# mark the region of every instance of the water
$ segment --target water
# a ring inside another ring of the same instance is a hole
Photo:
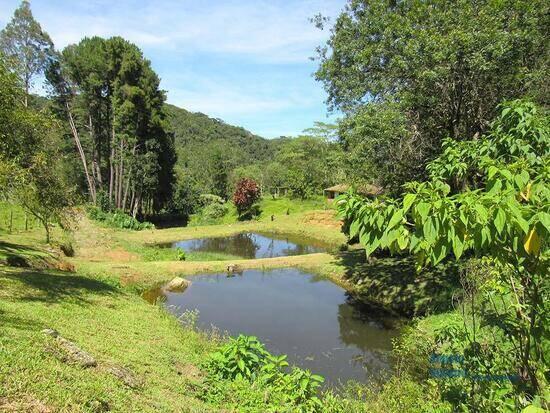
[[[257,336],[266,346],[269,351],[275,354],[287,354],[290,363],[322,375],[332,384],[353,379],[365,382],[391,368],[389,353],[391,349],[391,339],[397,336],[398,331],[385,325],[385,321],[355,303],[343,289],[329,281],[320,279],[296,269],[279,269],[270,271],[246,270],[241,276],[229,277],[225,274],[216,274],[193,277],[191,286],[183,293],[165,293],[164,305],[173,313],[178,316],[187,310],[199,309],[198,328],[209,329],[213,326],[234,336],[240,333]],[[147,298],[155,300],[154,293]]]
[[[295,236],[252,233],[240,233],[231,236],[185,240],[173,243],[172,247],[178,247],[182,248],[186,251],[219,252],[249,259],[254,258],[269,258],[285,256],[309,254],[320,252],[325,252],[329,249],[321,243]]]

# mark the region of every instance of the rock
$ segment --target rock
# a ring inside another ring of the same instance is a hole
[[[108,372],[119,379],[127,386],[134,389],[139,387],[143,384],[136,376],[132,371],[124,367],[112,365],[107,367],[106,370]]]
[[[67,361],[81,366],[85,368],[97,366],[97,362],[93,356],[81,349],[73,342],[64,338],[54,329],[43,329],[42,333],[52,336],[55,340],[59,351],[55,351],[54,354],[62,361]]]
[[[242,269],[236,264],[229,264],[227,267],[227,273],[230,275],[238,274],[242,273]]]
[[[183,292],[191,283],[191,282],[187,280],[180,277],[176,277],[167,284],[162,288],[166,291],[173,292]]]
[[[59,335],[58,331],[55,331],[57,330],[47,328],[47,329],[42,330],[42,333],[49,335],[55,338],[56,337],[60,336]]]
[[[74,273],[75,272],[75,268],[74,265],[68,262],[64,261],[59,261],[55,266],[58,270],[66,272],[70,272]]]

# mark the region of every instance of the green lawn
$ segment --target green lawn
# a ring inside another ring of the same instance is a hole
[[[323,197],[313,197],[305,200],[282,197],[281,198],[263,197],[258,204],[261,212],[258,218],[260,221],[270,220],[272,215],[277,216],[299,213],[315,210],[322,210],[331,208]],[[202,220],[199,215],[192,216],[189,223],[190,226],[221,224],[230,224],[239,222],[237,210],[231,201],[227,203],[229,208],[228,213],[222,218],[206,221]]]
[[[17,232],[39,228],[40,228],[40,223],[32,216],[27,214],[20,206],[5,202],[0,202],[0,234],[4,233]]]
[[[114,279],[95,279],[69,273],[0,267],[0,321],[2,328],[0,339],[0,411],[8,411],[10,406],[16,411],[32,411],[39,406],[56,411],[72,412],[111,411],[138,412],[209,411],[202,403],[193,397],[193,389],[196,384],[196,366],[212,348],[214,342],[189,329],[182,329],[176,320],[159,307],[147,304],[142,298],[119,287]],[[60,359],[60,351],[54,339],[40,332],[46,328],[53,328],[97,359],[98,367],[83,368]],[[138,388],[130,388],[107,370],[113,366],[128,369],[141,384]]]
[[[177,261],[176,251],[155,244],[200,237],[228,235],[244,231],[277,232],[312,238],[336,247],[346,242],[332,211],[309,210],[313,205],[299,205],[289,200],[269,200],[265,207],[277,213],[274,219],[209,226],[137,231],[121,230],[98,225],[82,215],[72,240],[77,255],[65,257],[58,248],[44,244],[42,229],[3,235],[0,247],[0,411],[43,412],[99,412],[103,411],[126,412],[197,412],[220,411],[229,405],[207,405],[201,400],[202,374],[199,367],[219,342],[219,337],[197,332],[190,328],[182,328],[178,321],[159,307],[147,304],[138,293],[148,287],[167,281],[173,276],[225,271],[229,259],[242,268],[273,268],[295,266],[331,279],[351,291],[386,304],[399,306],[428,297],[428,307],[438,288],[437,277],[432,273],[415,290],[416,276],[404,274],[397,261],[383,260],[367,264],[361,251],[246,260],[224,254],[188,253],[185,261]],[[423,388],[411,382],[392,381],[390,390],[381,395],[361,384],[345,399],[326,397],[327,403],[335,403],[328,411],[348,412],[381,411],[402,411],[392,404],[395,388],[406,385],[411,387],[404,396],[419,400],[416,394],[423,394]],[[97,359],[98,367],[85,368],[70,363],[55,339],[41,332],[46,328],[52,328]],[[235,382],[220,383],[231,403],[230,411],[242,411],[239,407],[252,400],[261,402],[264,390],[253,386],[235,387]],[[110,372],[113,368],[128,370],[140,385],[130,387]],[[286,209],[291,203],[299,210],[286,215]],[[67,235],[54,228],[54,240]],[[53,268],[76,268],[76,272],[60,272]]]

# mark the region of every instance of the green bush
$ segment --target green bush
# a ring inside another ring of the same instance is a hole
[[[212,203],[203,208],[202,212],[201,213],[204,219],[208,220],[211,219],[217,219],[222,217],[228,212],[228,208],[226,204],[224,204]]]
[[[212,194],[202,194],[200,195],[199,196],[199,204],[203,207],[213,204],[223,204],[224,200],[219,196]]]
[[[203,366],[208,373],[206,385],[201,396],[205,401],[226,407],[238,407],[239,411],[282,411],[319,412],[323,411],[321,400],[318,395],[320,385],[325,379],[308,371],[293,367],[289,373],[284,370],[288,367],[285,356],[275,356],[266,351],[262,343],[255,337],[240,335],[236,338],[231,338],[229,342],[218,349]]]
[[[136,230],[138,231],[146,229],[153,229],[155,228],[153,224],[149,222],[141,222],[131,216],[126,214],[122,211],[109,212],[105,212],[94,206],[90,206],[88,209],[88,216],[92,219],[103,223],[111,227],[125,229]]]
[[[184,250],[182,248],[178,247],[174,249],[176,250],[176,256],[178,261],[185,261],[186,259],[186,254]]]

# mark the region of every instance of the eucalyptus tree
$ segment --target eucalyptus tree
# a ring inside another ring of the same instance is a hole
[[[320,64],[315,76],[326,86],[329,106],[342,110],[346,116],[340,134],[344,145],[354,153],[356,145],[364,154],[391,152],[395,162],[395,170],[389,170],[378,162],[368,167],[382,168],[372,172],[383,180],[382,184],[397,187],[413,173],[422,176],[425,164],[439,153],[442,139],[448,136],[458,140],[466,136],[478,136],[486,131],[498,105],[502,100],[530,96],[541,104],[548,105],[549,88],[547,79],[550,49],[548,38],[550,23],[550,4],[543,0],[508,0],[504,1],[474,0],[395,1],[391,0],[350,0],[334,24],[327,44],[319,49]],[[317,22],[322,27],[327,22],[318,17]]]
[[[10,67],[18,76],[25,90],[24,101],[25,106],[28,106],[28,101],[29,91],[32,86],[33,79],[38,75],[43,73],[54,50],[53,43],[47,33],[42,29],[40,24],[34,18],[30,8],[30,4],[27,0],[23,0],[20,6],[15,10],[14,15],[11,20],[0,33],[0,48],[8,62]]]

